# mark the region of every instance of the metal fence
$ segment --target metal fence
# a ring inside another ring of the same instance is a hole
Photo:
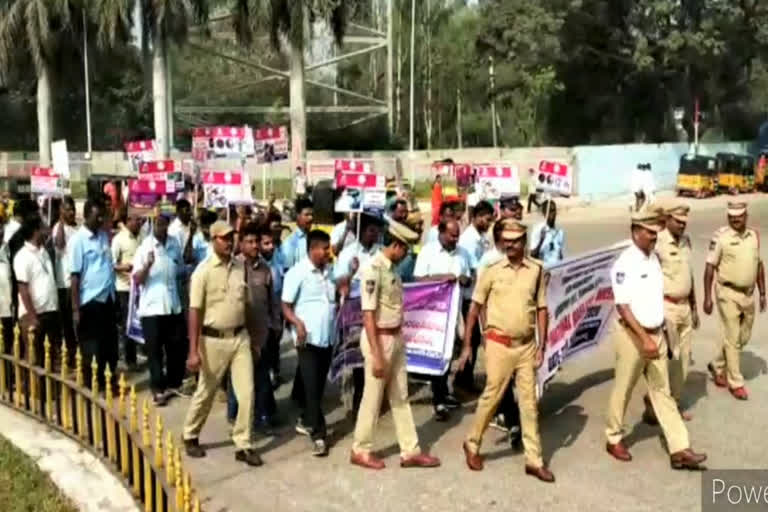
[[[200,512],[200,497],[192,487],[190,475],[184,468],[181,459],[181,441],[165,430],[162,417],[151,409],[148,399],[144,399],[139,413],[135,385],[129,386],[123,374],[118,380],[118,395],[115,400],[110,383],[113,375],[107,366],[104,376],[106,384],[103,397],[99,390],[98,368],[95,357],[91,364],[91,389],[84,385],[84,364],[79,348],[76,353],[74,368],[68,368],[66,344],[61,344],[60,371],[54,372],[52,364],[52,347],[46,338],[41,368],[33,343],[24,343],[26,357],[22,356],[22,343],[18,327],[14,333],[13,349],[9,354],[0,335],[0,403],[13,408],[61,432],[90,450],[123,482],[146,512]],[[31,330],[27,340],[35,339]]]

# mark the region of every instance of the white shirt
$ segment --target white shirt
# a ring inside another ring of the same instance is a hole
[[[349,276],[354,285],[359,281],[359,272],[375,255],[382,246],[377,243],[372,244],[370,249],[366,250],[359,242],[356,241],[341,251],[334,267],[333,273],[334,279],[338,280],[340,277]],[[358,262],[357,268],[353,274],[352,270],[352,261],[356,258]]]
[[[492,248],[492,244],[487,236],[479,233],[472,223],[460,236],[458,244],[468,252],[470,257],[470,263],[472,270],[477,270],[479,263],[486,252]],[[474,286],[474,281],[472,285],[463,289],[463,297],[468,300],[471,299]]]
[[[643,192],[649,203],[655,192],[655,182],[652,171],[648,170],[634,169],[631,176],[631,187],[633,193]]]
[[[7,223],[4,230],[3,244],[7,244],[10,240],[13,235],[20,229],[21,225],[15,218],[11,218]]]
[[[427,244],[438,241],[439,234],[439,230],[437,225],[432,227],[431,227],[427,233],[427,235],[424,243]]]
[[[179,293],[178,280],[184,269],[181,252],[177,240],[169,235],[164,246],[153,236],[144,240],[137,250],[133,260],[134,275],[145,268],[149,253],[154,251],[154,262],[148,273],[144,284],[139,287],[140,299],[137,313],[139,317],[174,315],[181,313],[181,303]]]
[[[189,238],[190,230],[190,226],[182,223],[178,217],[171,222],[168,228],[168,235],[176,238],[179,243],[182,253],[182,254]]]
[[[58,311],[58,298],[56,282],[54,278],[54,271],[53,264],[47,252],[43,247],[39,248],[26,241],[23,246],[15,256],[13,266],[17,281],[28,284],[32,304],[37,314]],[[19,293],[19,317],[25,316],[27,311]]]
[[[660,327],[664,321],[663,276],[660,263],[654,251],[647,257],[636,245],[632,244],[629,248],[625,249],[614,263],[611,269],[611,278],[614,297],[616,304],[628,305],[634,316],[643,327],[653,329]]]
[[[79,227],[64,224],[64,233],[65,245],[63,249],[60,249],[54,245],[55,253],[56,282],[59,289],[66,288],[70,288],[71,280],[71,274],[69,258],[69,244],[72,237],[77,231]],[[55,237],[58,232],[60,222],[57,222],[52,233],[52,237]]]
[[[11,276],[11,268],[9,258],[9,253],[8,246],[4,244],[0,249],[0,318],[12,317],[12,299]]]
[[[348,246],[355,242],[356,238],[355,233],[351,231],[347,233],[346,231],[347,227],[347,221],[345,220],[335,225],[330,234],[330,240],[331,246],[335,246],[340,243],[343,235],[345,235],[344,241],[342,246],[342,250]]]
[[[451,274],[457,277],[464,276],[471,277],[470,257],[464,248],[457,246],[453,251],[449,252],[438,241],[429,243],[422,248],[416,260],[414,271],[414,277],[419,278],[443,274]]]
[[[298,195],[304,195],[306,192],[306,178],[302,174],[298,174],[295,178],[295,193]]]

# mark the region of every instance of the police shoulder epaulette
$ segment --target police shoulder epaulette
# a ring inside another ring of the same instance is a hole
[[[526,259],[530,262],[540,267],[543,267],[544,265],[543,261],[532,257],[531,256],[527,256]]]

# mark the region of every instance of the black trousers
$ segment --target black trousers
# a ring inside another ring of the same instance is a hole
[[[254,430],[262,420],[270,421],[276,413],[276,403],[269,373],[269,350],[266,346],[262,348],[260,357],[254,358],[253,362],[254,370],[254,391],[253,396],[255,408],[253,417],[254,421]],[[239,407],[238,401],[235,395],[233,387],[230,382],[228,393],[228,399],[227,414],[228,418],[232,423],[236,419]]]
[[[72,298],[70,288],[58,288],[59,311],[60,321],[63,338],[66,344],[68,355],[68,367],[73,368],[77,346],[77,339],[75,334],[72,313]],[[60,347],[56,349],[60,352]]]
[[[468,361],[463,370],[455,374],[454,384],[466,389],[470,389],[474,387],[474,369],[477,357],[477,353],[481,342],[481,334],[479,322],[478,322],[473,330],[471,340],[472,356],[471,361]],[[465,320],[471,304],[470,299],[464,299],[462,303],[462,310]]]
[[[270,369],[276,376],[280,376],[280,344],[282,332],[282,329],[269,329],[267,341],[262,352],[267,352],[266,353],[266,358],[264,354],[262,354],[262,359],[265,359],[265,363],[269,372]]]
[[[101,391],[105,383],[104,372],[108,364],[112,374],[112,385],[116,382],[116,370],[118,359],[118,351],[117,328],[115,321],[116,315],[115,311],[116,305],[114,299],[110,298],[103,303],[94,300],[86,304],[80,306],[80,316],[78,328],[79,341],[83,360],[83,370],[86,386],[91,386],[91,361],[95,356],[98,366],[98,380]]]
[[[142,329],[146,345],[150,377],[150,387],[153,393],[163,392],[169,388],[179,388],[182,384],[188,350],[188,343],[184,336],[183,323],[183,314],[175,315],[149,316],[141,318]]]
[[[297,386],[303,391],[303,398],[296,400],[302,411],[302,418],[304,425],[308,427],[313,440],[324,439],[327,435],[326,423],[322,409],[322,402],[332,356],[332,347],[321,348],[309,344],[297,350],[299,363],[297,372],[298,380],[294,382],[294,391],[298,394]]]
[[[4,345],[4,354],[12,354],[13,350],[14,332],[14,322],[13,317],[4,317],[0,319],[2,327],[2,334]]]
[[[126,291],[117,291],[118,311],[118,321],[120,346],[124,362],[129,365],[135,365],[137,361],[136,352],[136,342],[127,336],[127,321],[130,298],[130,292]],[[143,321],[142,326],[143,329]]]
[[[433,406],[436,407],[441,404],[444,404],[449,393],[448,384],[448,379],[450,371],[447,371],[444,375],[431,377],[432,399]]]

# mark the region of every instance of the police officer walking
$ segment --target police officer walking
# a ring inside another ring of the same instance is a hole
[[[740,368],[740,353],[750,338],[754,319],[755,307],[753,295],[756,283],[759,291],[760,313],[766,310],[766,295],[763,263],[760,259],[759,235],[757,231],[747,227],[747,203],[728,202],[727,211],[729,225],[718,230],[711,240],[707,257],[704,279],[705,298],[704,303],[704,312],[709,315],[713,312],[712,285],[716,274],[715,294],[723,335],[722,346],[717,358],[709,364],[708,368],[718,387],[728,387],[734,397],[741,400],[748,400],[748,394]]]
[[[262,460],[252,448],[251,439],[253,420],[253,357],[250,339],[258,338],[258,326],[254,325],[251,315],[246,315],[251,300],[243,262],[232,257],[234,238],[233,228],[226,221],[217,221],[210,228],[213,252],[192,274],[190,291],[189,334],[190,345],[187,366],[190,371],[199,371],[198,386],[191,400],[184,427],[184,442],[187,455],[195,458],[204,457],[206,453],[199,443],[199,435],[209,415],[217,389],[228,368],[239,406],[236,419],[232,432],[232,439],[236,447],[235,459],[252,466],[262,465]]]
[[[506,258],[492,265],[485,271],[475,287],[466,321],[463,347],[458,366],[462,370],[472,357],[471,334],[476,325],[481,308],[485,305],[487,324],[485,332],[487,382],[478,403],[472,427],[463,445],[467,465],[471,470],[480,471],[485,465],[479,453],[482,438],[513,376],[518,394],[526,465],[525,472],[545,482],[554,482],[554,475],[546,468],[542,459],[536,393],[536,369],[541,365],[547,340],[547,326],[548,322],[546,280],[541,263],[525,256],[527,237],[526,226],[512,219],[505,221],[502,237]],[[535,338],[538,330],[538,344]]]
[[[688,432],[675,402],[670,393],[668,369],[667,342],[664,330],[664,279],[660,263],[654,248],[663,220],[656,211],[643,210],[632,214],[632,245],[623,251],[611,269],[612,288],[619,317],[615,332],[616,365],[614,386],[609,403],[606,434],[607,440],[606,451],[618,460],[628,462],[633,458],[623,443],[625,433],[624,420],[627,405],[638,379],[643,375],[649,391],[649,397],[665,436],[670,454],[671,466],[675,469],[701,469],[700,464],[706,460],[706,455],[693,452],[690,448]]]
[[[412,413],[408,399],[408,389],[405,347],[401,332],[403,321],[403,284],[395,269],[396,265],[408,254],[409,246],[417,241],[418,235],[410,229],[396,221],[391,221],[385,237],[385,245],[361,271],[361,302],[363,321],[360,345],[365,362],[365,378],[364,389],[356,424],[350,462],[365,468],[379,470],[385,467],[384,462],[373,454],[373,441],[385,390],[391,407],[401,454],[400,467],[436,467],[440,465],[440,459],[421,452]]]

